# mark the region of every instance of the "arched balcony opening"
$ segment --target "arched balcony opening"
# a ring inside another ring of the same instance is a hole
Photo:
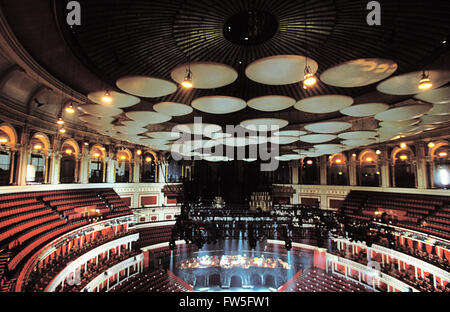
[[[396,148],[393,150],[391,160],[392,160],[391,169],[391,173],[392,185],[395,187],[412,188],[416,188],[416,171],[415,156],[413,151],[408,147],[402,147],[400,148]]]
[[[358,185],[363,186],[367,186],[376,187],[380,186],[381,182],[381,176],[380,172],[381,170],[379,164],[379,159],[377,154],[372,150],[366,150],[361,153],[359,157],[357,165],[357,169]]]
[[[106,152],[104,147],[98,145],[94,145],[90,151],[89,174],[89,183],[105,183],[105,175],[106,171],[105,166],[105,160]]]
[[[15,148],[17,143],[17,135],[15,129],[11,126],[4,124],[0,125],[0,186],[5,186],[14,184],[14,171],[17,165],[17,157]]]
[[[448,189],[450,184],[450,145],[447,143],[441,143],[431,150],[431,170],[430,175],[432,182],[432,186],[435,188]]]
[[[71,140],[63,143],[60,153],[61,153],[60,168],[60,183],[76,183],[78,178],[78,161],[79,149],[78,145],[75,141]]]
[[[48,138],[46,135],[38,133],[34,135],[30,141],[30,145],[29,147],[31,151],[27,164],[26,179],[27,184],[43,184],[48,182],[49,155],[49,151],[50,143]]]
[[[116,175],[116,182],[124,183],[128,183],[131,182],[132,170],[131,161],[132,155],[130,151],[128,150],[122,150],[117,153]]]
[[[329,156],[328,175],[327,173],[328,179],[328,185],[348,185],[348,169],[347,160],[346,156],[342,153],[336,153],[336,154]]]
[[[168,162],[167,178],[167,182],[172,183],[178,183],[182,181],[182,175],[183,169],[181,161],[177,161],[175,160],[171,157],[169,157]]]
[[[317,185],[320,184],[320,164],[318,159],[316,158],[305,158],[300,161],[299,171],[300,181],[301,184]]]
[[[143,153],[141,168],[142,168],[141,177],[141,182],[146,183],[155,183],[157,178],[157,159],[154,154],[147,152]]]

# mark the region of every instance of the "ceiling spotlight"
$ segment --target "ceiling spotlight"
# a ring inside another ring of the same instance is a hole
[[[110,94],[109,90],[106,90],[106,91],[102,98],[101,99],[103,102],[108,103],[112,102],[112,98]]]
[[[60,131],[58,132],[62,133],[66,133],[66,129],[64,128],[62,128],[58,130]]]
[[[430,79],[429,80],[429,75],[425,73],[425,70],[422,74],[421,78],[419,82],[418,88],[421,90],[426,90],[432,87],[433,85]]]
[[[435,143],[431,142],[429,142],[428,145],[429,148],[433,148],[435,145]]]
[[[311,71],[309,64],[307,67],[306,65],[305,72],[303,81],[303,85],[304,89],[306,89],[313,86],[317,83],[317,79]]]
[[[375,155],[380,155],[381,154],[381,150],[377,149],[375,153],[377,154]]]
[[[60,117],[57,121],[56,123],[59,125],[63,125],[65,123],[63,119]]]
[[[70,114],[76,113],[75,112],[75,110],[72,104],[68,104],[70,105],[66,107],[65,111]]]
[[[192,77],[192,73],[190,69],[187,69],[185,77],[182,83],[181,84],[183,87],[188,89],[193,87]]]

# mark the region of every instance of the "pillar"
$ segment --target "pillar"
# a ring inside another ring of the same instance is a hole
[[[380,149],[382,153],[380,157],[379,161],[381,165],[380,167],[381,179],[381,187],[386,188],[390,186],[389,179],[389,157],[387,148],[385,146],[381,148]]]
[[[349,182],[350,186],[356,186],[357,184],[357,158],[350,155],[349,153]]]
[[[419,142],[415,142],[416,152],[416,163],[417,173],[416,171],[417,177],[417,185],[419,189],[426,189],[427,187],[426,170],[426,160],[425,147],[425,143],[422,141],[417,141]]]
[[[320,157],[320,184],[323,185],[327,185],[327,173],[328,159],[326,155],[324,155]]]
[[[108,156],[110,157],[105,158],[105,163],[107,163],[107,167],[106,180],[107,183],[115,183],[115,174],[116,160],[114,159],[112,155]]]
[[[133,177],[132,182],[137,183],[141,182],[140,181],[140,172],[141,168],[140,166],[141,162],[141,158],[140,156],[136,156],[133,163],[134,168],[133,173]]]

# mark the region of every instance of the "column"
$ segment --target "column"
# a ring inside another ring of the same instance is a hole
[[[107,167],[106,180],[107,183],[115,183],[115,173],[116,161],[113,157],[113,155],[111,155],[105,159],[105,163],[107,163]]]
[[[349,180],[350,186],[356,186],[357,184],[357,163],[356,165],[357,158],[350,155],[349,156],[349,160],[350,158],[349,165]]]
[[[87,146],[83,144],[82,149],[82,151],[78,158],[79,158],[80,165],[79,176],[79,183],[86,184],[88,183],[89,179],[89,163],[90,159],[89,150],[89,146]]]
[[[50,157],[50,184],[59,184],[60,182],[59,176],[60,174],[60,165],[61,157],[60,153],[54,151],[52,152],[49,151]]]
[[[327,185],[327,175],[328,159],[326,155],[324,155],[320,157],[320,184],[323,185]]]
[[[158,182],[160,183],[164,183],[168,180],[167,176],[168,164],[166,163],[160,163],[158,167],[159,167]]]
[[[299,184],[299,178],[298,173],[299,161],[294,161],[290,163],[291,168],[292,172],[292,184]]]
[[[389,181],[389,158],[388,151],[385,146],[379,149],[383,152],[380,156],[380,160],[379,161],[381,165],[380,171],[381,173],[381,187],[386,188],[390,186]]]
[[[29,133],[27,133],[27,129],[23,129],[23,132],[20,139],[20,143],[18,146],[18,160],[16,170],[16,175],[17,179],[16,182],[18,186],[24,186],[26,185],[26,181],[27,167],[29,159],[31,153],[31,149],[28,147],[29,143]]]
[[[416,163],[417,173],[416,171],[417,179],[417,185],[419,189],[423,189],[427,188],[426,169],[426,164],[425,143],[421,141],[417,141],[419,142],[415,142],[416,152]]]
[[[140,176],[141,172],[140,171],[141,157],[136,155],[133,164],[134,168],[133,173],[133,177],[132,182],[135,183],[139,183],[140,181]]]

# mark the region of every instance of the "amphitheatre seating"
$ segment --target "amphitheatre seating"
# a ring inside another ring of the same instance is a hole
[[[171,238],[171,234],[172,232],[173,226],[162,226],[158,227],[151,227],[138,229],[139,235],[139,239],[136,243],[136,247],[140,248],[164,242],[168,242]]]
[[[127,280],[125,283],[117,285],[111,292],[186,292],[187,290],[167,275],[167,273],[161,270],[154,270],[152,271],[144,272]]]
[[[374,212],[385,212],[396,221],[398,226],[404,227],[449,239],[450,237],[450,209],[448,206],[450,203],[450,197],[415,194],[406,194],[379,192],[359,191],[351,191],[344,201],[341,211],[346,215],[352,218],[369,221],[377,216]]]
[[[0,249],[5,249],[10,253],[9,262],[6,268],[11,271],[15,270],[22,260],[28,257],[40,246],[64,233],[89,223],[88,216],[79,212],[84,210],[104,218],[111,218],[131,214],[131,210],[120,199],[113,189],[81,189],[79,190],[67,190],[19,193],[0,195]]]
[[[357,283],[336,275],[328,274],[322,270],[314,268],[308,270],[303,274],[289,287],[287,291],[302,292],[367,292],[371,291],[371,290]]]

